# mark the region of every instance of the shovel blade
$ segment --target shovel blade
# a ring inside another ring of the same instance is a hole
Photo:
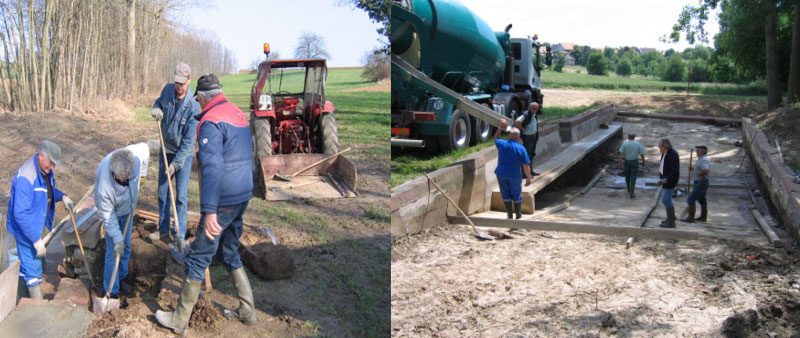
[[[480,231],[475,234],[475,235],[477,238],[485,240],[494,240],[495,238],[488,234],[484,232],[480,232]]]
[[[119,309],[120,304],[119,299],[115,299],[102,297],[94,297],[92,300],[92,305],[93,312],[97,314],[102,314],[114,310]]]

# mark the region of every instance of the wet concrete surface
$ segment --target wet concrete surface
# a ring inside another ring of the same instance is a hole
[[[0,324],[0,336],[5,337],[56,337],[61,338],[84,337],[93,318],[93,314],[86,308],[64,305],[55,305],[48,302],[35,305],[28,305],[13,311]]]

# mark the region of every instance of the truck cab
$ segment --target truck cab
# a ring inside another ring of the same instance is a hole
[[[550,65],[552,62],[550,50],[550,46],[539,42],[538,38],[535,34],[534,37],[520,38],[511,38],[511,52],[514,62],[514,81],[516,89],[530,90],[533,96],[532,100],[542,105],[543,97],[541,93],[542,84],[541,79],[541,72],[545,65]],[[546,50],[543,53],[542,46]]]

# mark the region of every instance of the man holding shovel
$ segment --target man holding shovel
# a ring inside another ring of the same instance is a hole
[[[58,145],[50,141],[44,140],[39,152],[35,154],[18,169],[12,183],[8,207],[8,215],[6,225],[8,233],[16,240],[17,255],[20,261],[18,297],[28,297],[41,300],[43,296],[40,287],[42,281],[43,259],[46,253],[45,243],[41,238],[44,225],[52,231],[54,220],[56,201],[62,201],[67,208],[72,209],[73,204],[70,198],[56,187],[53,171],[56,165],[60,164],[61,150]],[[4,258],[9,253],[3,252]]]
[[[248,122],[243,113],[233,103],[228,102],[215,75],[209,74],[199,78],[196,97],[203,110],[197,117],[199,121],[197,129],[198,150],[197,155],[201,173],[200,182],[201,216],[196,235],[184,260],[186,274],[177,308],[173,312],[157,311],[156,318],[160,324],[179,334],[184,333],[197,300],[206,269],[215,255],[230,273],[239,302],[238,310],[224,310],[224,315],[230,319],[237,319],[247,324],[255,324],[256,318],[252,290],[238,252],[243,223],[242,217],[252,196],[252,142]]]
[[[196,134],[195,130],[198,122],[194,117],[200,110],[198,103],[192,99],[192,92],[189,86],[191,81],[190,68],[186,63],[181,63],[176,66],[174,77],[174,83],[169,83],[163,88],[160,96],[154,103],[152,115],[160,124],[163,140],[163,147],[166,151],[166,156],[168,163],[164,163],[163,154],[159,154],[158,193],[159,215],[159,231],[149,235],[150,241],[161,240],[170,243],[170,193],[168,176],[174,175],[175,189],[175,202],[178,215],[172,215],[178,219],[178,223],[181,234],[172,234],[179,242],[185,238],[186,228],[187,202],[187,195]]]
[[[120,287],[126,292],[130,292],[130,285],[124,281],[128,274],[128,263],[130,256],[130,247],[132,226],[127,224],[131,223],[133,218],[128,216],[136,209],[138,197],[140,174],[140,162],[129,149],[122,148],[115,151],[105,157],[100,163],[96,171],[94,199],[97,210],[104,223],[106,237],[105,241],[106,249],[104,260],[103,285],[104,294],[108,293],[112,297],[117,297]],[[116,277],[111,278],[114,274],[117,256],[119,260]],[[119,282],[109,286],[112,279]]]
[[[707,157],[707,146],[701,145],[696,147],[698,158],[694,166],[690,166],[688,170],[693,171],[692,177],[694,185],[687,199],[687,217],[681,220],[688,223],[696,222],[706,222],[708,212],[706,195],[709,185],[709,178],[708,174],[710,169],[710,162]],[[696,206],[695,202],[699,202],[701,206],[700,218],[695,218]]]

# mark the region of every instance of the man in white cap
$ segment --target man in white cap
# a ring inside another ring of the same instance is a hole
[[[168,163],[163,163],[163,155],[159,153],[158,193],[159,215],[159,231],[150,235],[151,240],[161,240],[165,242],[170,242],[170,200],[167,176],[174,175],[177,215],[171,215],[178,218],[180,233],[172,236],[179,241],[185,239],[187,206],[187,195],[198,120],[193,117],[200,112],[200,106],[193,98],[192,90],[189,86],[191,81],[190,68],[186,63],[181,63],[176,66],[174,77],[174,83],[169,83],[163,88],[159,98],[154,103],[152,115],[161,125]]]
[[[20,286],[18,296],[25,296],[37,299],[42,299],[42,293],[40,287],[42,281],[43,261],[46,251],[45,244],[41,238],[44,225],[52,231],[55,212],[55,201],[62,201],[67,209],[73,209],[73,203],[70,198],[56,187],[53,172],[54,167],[60,164],[61,150],[58,145],[50,141],[44,140],[39,152],[35,154],[19,168],[13,180],[9,200],[6,226],[8,233],[14,237],[20,262]]]

